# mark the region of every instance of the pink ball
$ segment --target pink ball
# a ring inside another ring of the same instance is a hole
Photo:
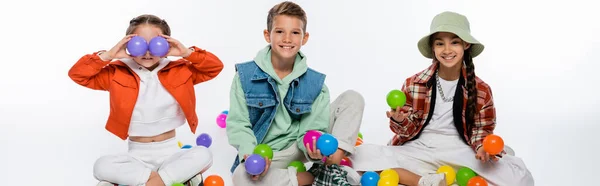
[[[314,130],[308,130],[303,139],[303,143],[306,147],[307,142],[309,145],[309,149],[310,147],[312,151],[312,147],[316,145],[313,144],[313,138],[315,141],[315,143],[322,134],[321,132]]]
[[[340,164],[341,166],[345,166],[352,167],[352,163],[348,157],[344,157],[341,161]]]
[[[224,113],[220,114],[219,114],[216,120],[218,126],[222,128],[225,128],[226,126],[226,124],[227,114],[222,114]]]

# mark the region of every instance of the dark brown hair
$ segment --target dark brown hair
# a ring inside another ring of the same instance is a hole
[[[164,35],[170,36],[171,32],[170,28],[166,21],[162,19],[157,16],[149,14],[144,14],[134,18],[129,22],[129,26],[126,31],[126,35],[132,34],[138,26],[146,24],[152,25],[157,27],[161,29]]]
[[[303,32],[306,32],[307,22],[307,17],[305,11],[297,4],[289,1],[285,1],[276,5],[270,9],[268,14],[267,21],[267,28],[269,32],[271,31],[273,24],[274,18],[279,15],[285,15],[295,17],[299,19],[303,22]]]

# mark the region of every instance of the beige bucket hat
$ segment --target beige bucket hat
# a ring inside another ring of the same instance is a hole
[[[438,32],[449,32],[454,34],[461,38],[464,41],[471,44],[471,55],[473,58],[479,55],[484,49],[484,45],[472,36],[470,30],[470,24],[466,16],[454,12],[446,11],[435,16],[431,23],[430,28],[430,33],[428,34],[418,41],[418,48],[422,55],[427,58],[433,59],[433,55],[431,47],[429,44],[429,37],[434,34]]]

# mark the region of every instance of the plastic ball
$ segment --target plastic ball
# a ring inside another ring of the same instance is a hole
[[[476,176],[472,178],[467,182],[467,186],[488,186],[488,184],[486,180],[479,176]]]
[[[353,167],[352,164],[351,160],[347,157],[346,157],[342,158],[342,159],[340,163],[341,166],[347,166],[352,168]]]
[[[392,90],[387,95],[387,99],[386,97],[387,104],[393,109],[397,109],[395,108],[404,106],[406,101],[406,97],[405,93],[399,90]]]
[[[273,152],[272,150],[268,145],[264,144],[260,144],[256,146],[253,152],[255,154],[259,155],[263,157],[267,157],[270,160],[272,160],[273,156]]]
[[[158,36],[150,40],[148,47],[149,50],[151,55],[156,56],[162,57],[166,55],[168,52],[170,47],[168,42],[165,38]]]
[[[383,180],[390,180],[391,182],[392,183],[396,183],[396,186],[399,182],[399,176],[395,170],[391,169],[385,169],[387,170],[383,170],[380,174],[380,181]]]
[[[447,185],[452,185],[450,184],[454,183],[456,177],[456,173],[454,169],[451,167],[446,165],[439,167],[436,173],[443,173],[445,174],[446,182]]]
[[[361,178],[361,182],[360,180],[362,186],[377,186],[378,180],[379,182],[380,177],[376,172],[370,171],[368,171],[364,173]]]
[[[217,175],[211,175],[207,177],[206,178],[204,181],[204,186],[224,186],[224,182],[223,178]]]
[[[262,173],[265,169],[266,164],[266,160],[262,156],[255,154],[251,154],[253,155],[248,156],[245,161],[244,164],[247,172],[252,175],[258,175]]]
[[[224,113],[220,114],[219,114],[216,120],[217,125],[222,128],[225,128],[226,126],[226,124],[227,114],[222,114]]]
[[[473,170],[467,167],[461,167],[457,172],[456,176],[457,184],[460,186],[467,186],[467,184],[469,180],[477,175]]]
[[[297,172],[306,172],[306,168],[304,164],[300,161],[299,161],[295,160],[297,161],[293,161],[287,166],[290,167],[295,167],[297,170]]]
[[[503,139],[499,136],[493,134],[489,134],[491,135],[486,136],[483,141],[483,147],[485,151],[491,155],[496,155],[500,153],[501,153],[504,148],[504,144]]]
[[[203,146],[208,148],[210,147],[212,143],[212,139],[211,136],[205,133],[201,133],[196,139],[196,144],[199,146]]]
[[[336,138],[330,134],[322,134],[317,141],[317,149],[319,149],[322,155],[327,156],[328,156],[336,152],[338,148],[338,142]]]
[[[131,56],[132,56],[136,57],[145,55],[147,51],[149,46],[148,47],[147,41],[143,38],[139,36],[134,36],[128,41],[127,46],[127,50]]]
[[[313,141],[314,140],[316,142],[322,134],[321,132],[314,130],[310,130],[308,131],[307,131],[303,138],[303,145],[309,144],[309,148],[313,149],[311,148],[314,146]]]

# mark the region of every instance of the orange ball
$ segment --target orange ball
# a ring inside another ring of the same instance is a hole
[[[216,175],[211,175],[207,177],[204,182],[204,186],[224,186],[224,181],[220,176]]]
[[[470,179],[469,180],[467,184],[467,186],[488,186],[488,184],[486,180],[479,176],[475,176]]]
[[[363,144],[363,140],[361,138],[357,138],[357,140],[355,144],[355,146],[359,146],[359,145]]]
[[[496,155],[500,153],[501,153],[504,148],[504,143],[502,138],[496,135],[492,134],[491,134],[484,138],[483,143],[483,147],[485,151],[491,155]]]

